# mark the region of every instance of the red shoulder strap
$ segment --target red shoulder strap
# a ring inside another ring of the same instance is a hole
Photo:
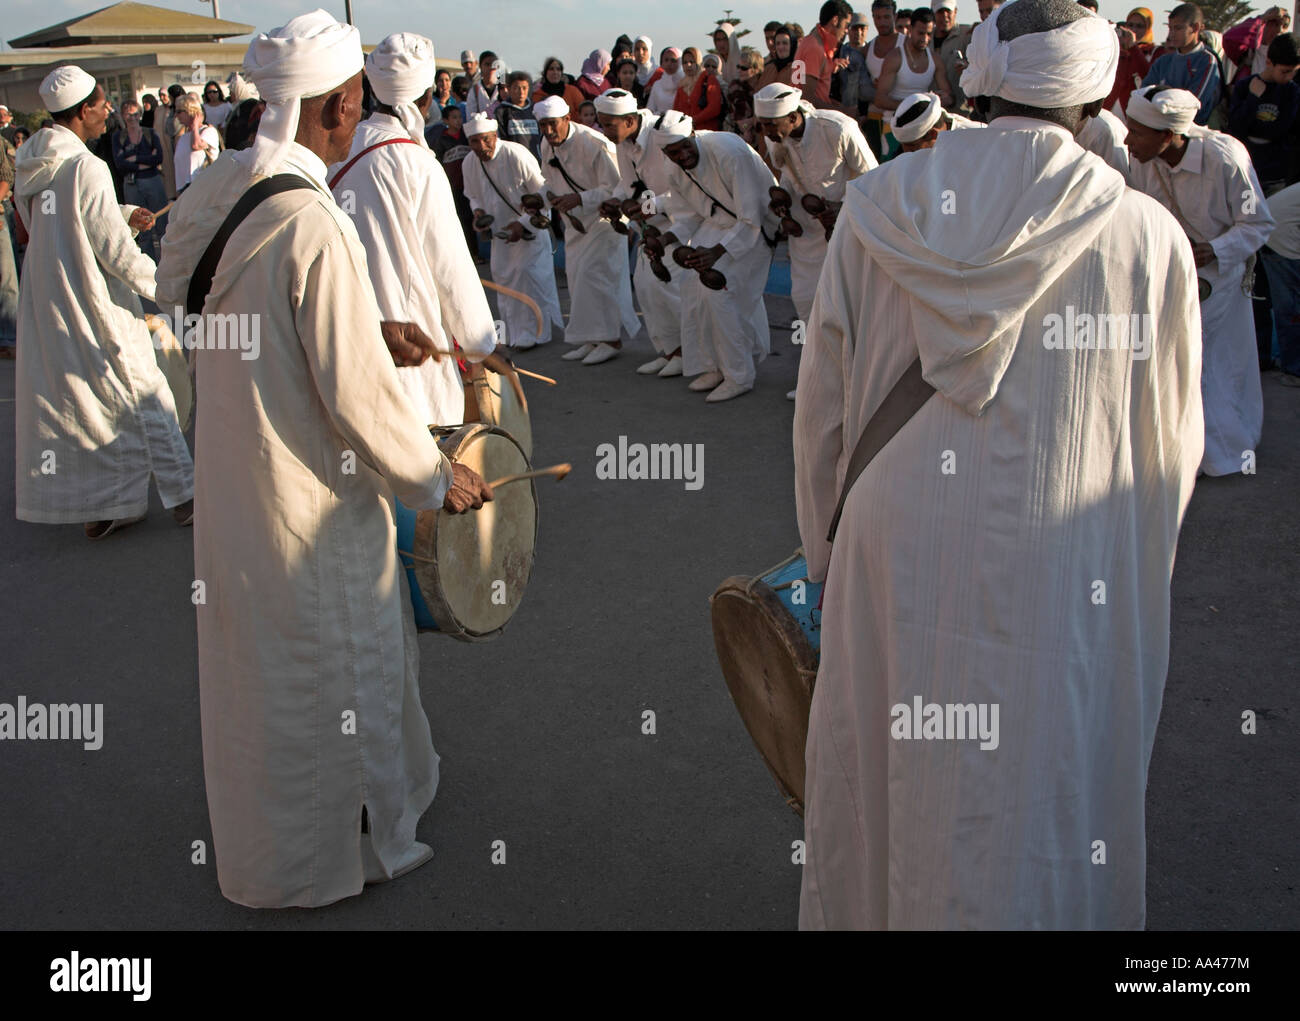
[[[379,142],[365,148],[345,164],[334,176],[329,182],[331,192],[351,168],[363,157],[376,149],[395,144],[416,144],[413,139],[403,137],[391,139]]]

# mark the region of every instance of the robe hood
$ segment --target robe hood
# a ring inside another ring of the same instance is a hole
[[[79,155],[90,155],[85,143],[76,135],[68,129],[57,126],[36,131],[15,153],[15,178],[14,193],[20,199],[27,199],[50,187],[57,172],[64,162]]]
[[[904,154],[849,187],[842,214],[873,261],[910,296],[925,380],[972,415],[980,415],[993,399],[1020,339],[1026,312],[1075,260],[1116,214],[1126,186],[1121,175],[1091,154],[1086,155],[1065,129],[1027,119],[1003,117],[984,130],[941,132],[934,150]]]

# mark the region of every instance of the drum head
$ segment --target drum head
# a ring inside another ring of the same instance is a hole
[[[503,485],[481,509],[457,515],[436,511],[421,511],[416,522],[415,552],[423,558],[416,563],[416,579],[429,610],[443,632],[466,641],[484,640],[500,633],[521,603],[532,570],[538,519],[536,495],[532,480]],[[462,426],[439,441],[444,453],[477,472],[488,482],[507,475],[529,471],[530,464],[517,443],[502,430],[482,424]]]
[[[758,578],[732,577],[722,583],[710,599],[715,647],[726,683],[747,730],[791,807],[802,816],[805,775],[805,743],[818,658],[802,629],[772,588]]]

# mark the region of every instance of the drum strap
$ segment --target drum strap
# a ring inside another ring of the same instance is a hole
[[[329,188],[333,190],[350,169],[363,157],[373,151],[386,146],[397,144],[417,144],[414,140],[408,137],[401,137],[381,141],[365,148],[345,164],[334,176],[329,182]]]
[[[833,543],[847,497],[857,479],[878,453],[915,414],[936,391],[923,379],[921,359],[917,356],[877,409],[865,427],[853,451],[847,468],[844,482],[826,540]]]
[[[282,173],[260,180],[244,193],[218,229],[196,266],[187,293],[186,314],[201,314],[226,245],[233,233],[261,202],[272,196],[290,190],[301,189],[320,190],[298,174]]]

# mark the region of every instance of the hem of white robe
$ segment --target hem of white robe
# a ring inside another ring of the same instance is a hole
[[[82,524],[101,521],[122,519],[146,514],[148,510],[147,499],[143,502],[116,505],[108,508],[90,508],[72,511],[36,510],[20,507],[16,509],[15,515],[17,519],[28,523],[49,524]]]

